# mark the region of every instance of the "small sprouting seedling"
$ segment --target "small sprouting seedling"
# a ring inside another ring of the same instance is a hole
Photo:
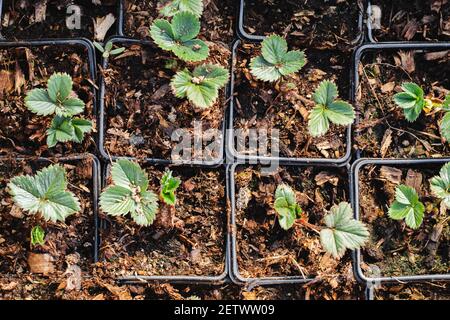
[[[431,189],[433,195],[443,201],[447,208],[450,208],[450,162],[444,165],[441,169],[438,176],[433,177],[430,181],[430,185]]]
[[[81,210],[78,198],[71,192],[67,190],[67,182],[65,169],[59,165],[52,165],[39,171],[34,176],[26,175],[14,177],[8,185],[9,191],[13,198],[15,203],[21,208],[33,214],[40,213],[46,221],[50,221],[55,222],[60,221],[64,222],[67,217]]]
[[[368,240],[369,232],[366,226],[360,221],[353,218],[353,212],[349,203],[345,202],[341,202],[331,208],[330,213],[325,216],[324,220],[326,227],[320,231],[320,238],[323,248],[335,258],[339,258],[342,257],[347,249],[351,250],[360,248]]]
[[[108,58],[111,56],[117,55],[122,53],[127,49],[123,47],[113,49],[113,42],[110,41],[106,43],[105,47],[104,47],[99,43],[95,41],[93,43],[95,47],[96,48],[102,53],[102,57],[104,58]]]
[[[281,227],[285,230],[287,230],[291,228],[295,222],[296,219],[301,217],[302,211],[301,207],[297,204],[294,190],[286,184],[282,184],[277,187],[275,194],[274,208],[278,215],[278,220]]]
[[[349,125],[355,120],[355,112],[352,105],[342,100],[338,100],[338,91],[337,87],[333,82],[325,80],[321,82],[313,95],[313,99],[316,105],[310,113],[308,124],[309,133],[315,137],[323,135],[329,130],[330,122],[335,124],[344,126]]]
[[[263,40],[261,47],[261,55],[253,58],[250,63],[250,67],[252,75],[259,80],[273,82],[284,76],[297,72],[306,64],[306,58],[303,51],[296,50],[288,51],[288,46],[286,40],[280,36],[276,35],[272,35]]]
[[[45,241],[45,232],[43,228],[39,225],[35,226],[34,226],[31,231],[31,239],[30,243],[32,247],[39,245],[44,245]]]
[[[431,97],[426,97],[422,88],[416,84],[411,82],[402,83],[402,91],[394,95],[394,101],[403,111],[405,118],[410,122],[415,122],[423,110],[429,111],[435,108],[443,110],[445,113],[440,124],[440,130],[443,137],[450,142],[450,93],[446,96],[444,101]]]
[[[170,17],[174,16],[177,12],[185,11],[189,12],[193,14],[198,18],[202,15],[203,9],[203,0],[165,0],[161,2],[163,2],[163,6],[160,10],[160,12],[163,16]]]
[[[138,225],[147,226],[152,224],[155,218],[158,208],[157,197],[154,192],[148,190],[149,182],[146,172],[136,163],[125,159],[119,159],[112,166],[111,172],[113,185],[107,187],[102,193],[100,197],[100,207],[106,213],[113,216],[124,216],[130,212],[132,218]]]
[[[47,131],[47,145],[51,147],[55,146],[57,142],[61,142],[74,141],[80,143],[83,141],[85,133],[89,133],[92,129],[92,125],[91,121],[80,118],[72,117],[84,111],[85,103],[72,92],[73,84],[71,77],[65,73],[54,73],[49,79],[47,83],[47,89],[34,89],[27,93],[25,103],[28,109],[35,114],[44,116],[51,115],[55,115],[50,128]]]
[[[181,182],[179,178],[174,178],[172,175],[172,171],[168,170],[163,174],[163,175],[161,179],[161,186],[160,197],[162,201],[169,205],[174,206],[176,202],[176,198],[175,193],[176,190],[179,186]]]
[[[396,192],[395,201],[391,205],[388,212],[390,218],[396,220],[400,220],[404,219],[406,224],[411,228],[415,229],[419,228],[423,221],[424,213],[425,208],[422,202],[419,201],[419,197],[415,189],[409,186],[401,184],[396,188]]]
[[[157,45],[164,50],[171,51],[179,58],[185,61],[200,61],[206,59],[209,54],[209,49],[205,42],[196,38],[200,31],[200,21],[192,12],[180,12],[175,14],[171,22],[163,19],[158,19],[154,21],[150,29],[150,35]]]
[[[197,107],[202,108],[207,108],[213,105],[218,96],[219,89],[225,86],[228,81],[229,75],[227,70],[220,66],[212,64],[205,64],[196,67],[192,73],[187,69],[176,73],[172,79],[171,84],[172,89],[176,97],[181,98],[186,98]]]

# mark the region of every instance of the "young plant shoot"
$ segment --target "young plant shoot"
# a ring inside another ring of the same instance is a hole
[[[296,199],[295,193],[292,188],[285,184],[282,184],[277,187],[275,194],[274,208],[278,215],[278,220],[281,227],[285,230],[287,230],[291,228],[295,222],[296,219],[301,217],[302,211],[301,207],[297,204]]]
[[[200,21],[192,12],[180,12],[175,14],[171,22],[163,19],[158,19],[154,21],[150,29],[150,34],[155,43],[164,50],[171,51],[179,58],[185,61],[201,61],[207,58],[209,54],[209,49],[205,42],[196,38],[200,31]]]
[[[99,43],[95,41],[93,43],[96,49],[100,51],[102,53],[102,57],[104,58],[108,58],[111,56],[117,55],[123,53],[126,49],[123,47],[113,49],[113,42],[110,41],[106,43],[105,47],[104,47]]]
[[[446,95],[445,100],[441,100],[433,97],[425,97],[423,89],[415,83],[407,82],[402,84],[402,91],[394,95],[394,101],[398,107],[402,108],[405,118],[410,122],[415,122],[420,115],[424,110],[427,114],[434,109],[443,110],[445,113],[439,126],[442,136],[448,141],[450,141],[450,94]]]
[[[342,202],[332,207],[329,214],[325,215],[324,220],[326,227],[315,226],[300,220],[300,223],[316,231],[320,230],[320,237],[321,243],[326,252],[330,253],[334,258],[338,258],[342,257],[347,249],[355,249],[359,248],[367,241],[369,234],[367,227],[361,222],[353,218],[353,212],[350,205],[346,202]],[[289,229],[294,225],[296,220],[301,218],[302,210],[296,201],[295,191],[287,185],[283,184],[276,188],[274,207],[277,213],[280,226],[285,230]]]
[[[112,216],[124,216],[130,213],[131,217],[138,225],[147,226],[152,224],[157,213],[158,208],[157,195],[148,189],[149,185],[149,181],[146,173],[137,163],[124,159],[119,159],[112,166],[111,173],[113,184],[107,187],[102,193],[100,197],[100,207],[106,213]]]
[[[203,10],[203,0],[162,0],[162,6],[160,10],[160,14],[167,17],[173,17],[176,13],[184,11],[185,12],[189,12],[193,14],[197,17],[200,18],[202,14]]]
[[[304,52],[297,50],[288,51],[287,41],[279,35],[271,35],[264,39],[261,46],[261,55],[256,57],[251,60],[250,65],[251,72],[254,77],[260,80],[265,81],[272,82],[276,81],[282,77],[299,71],[307,62]]]
[[[171,206],[175,206],[176,200],[175,192],[176,190],[179,186],[181,182],[178,178],[174,178],[172,175],[172,171],[168,170],[163,174],[163,175],[161,179],[161,184],[160,199],[166,204]]]
[[[14,177],[8,185],[9,191],[16,205],[32,214],[40,213],[45,220],[55,222],[59,221],[64,222],[67,217],[80,211],[79,199],[71,192],[67,190],[67,182],[65,169],[59,165],[52,165],[39,171],[34,176],[26,175]]]
[[[225,86],[228,81],[229,77],[228,71],[224,68],[218,65],[210,64],[204,64],[197,67],[191,72],[187,69],[176,73],[172,79],[171,84],[172,89],[176,97],[181,98],[187,98],[195,106],[199,108],[204,109],[211,107],[217,99],[219,90],[220,89]]]
[[[413,229],[418,229],[422,223],[424,215],[425,208],[422,202],[419,201],[419,197],[415,189],[409,186],[401,184],[396,188],[395,201],[391,205],[388,212],[390,218],[396,220],[405,220],[406,225]]]
[[[434,177],[430,181],[431,191],[433,195],[437,198],[441,199],[443,201],[447,208],[450,208],[450,162],[444,165],[441,169],[439,175]]]
[[[30,236],[31,240],[30,241],[31,247],[34,247],[38,245],[42,245],[41,246],[45,244],[45,232],[43,228],[39,225],[37,225],[32,228]]]
[[[352,124],[355,118],[355,112],[352,105],[342,100],[337,99],[338,97],[338,90],[336,85],[332,82],[326,80],[321,82],[313,95],[313,99],[316,105],[310,113],[308,124],[309,133],[314,137],[322,136],[329,130],[330,122],[339,125],[346,126]]]
[[[47,145],[50,147],[56,146],[57,142],[62,142],[73,141],[79,143],[83,142],[84,134],[89,133],[92,129],[92,125],[91,121],[74,116],[83,112],[85,106],[84,102],[73,93],[73,83],[71,77],[65,73],[54,73],[49,79],[47,83],[47,89],[34,89],[27,93],[25,100],[26,107],[35,114],[43,116],[54,115],[51,126],[47,131]]]

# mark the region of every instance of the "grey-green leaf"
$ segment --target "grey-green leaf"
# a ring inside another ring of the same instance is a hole
[[[448,209],[450,207],[450,162],[447,163],[441,168],[438,176],[434,176],[430,181],[430,186],[432,194],[436,197],[443,200]]]
[[[148,187],[149,182],[146,174],[144,170],[140,168],[138,164],[132,161],[125,159],[118,159],[112,166],[111,173],[114,184],[131,190],[133,188],[139,187],[141,192],[145,191]]]
[[[164,2],[164,6],[161,8],[160,13],[165,16],[169,17],[173,16],[177,13],[182,11],[186,11],[191,13],[195,15],[198,19],[202,14],[203,10],[203,0],[169,0]]]

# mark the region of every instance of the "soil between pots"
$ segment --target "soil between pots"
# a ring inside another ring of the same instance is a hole
[[[388,158],[429,158],[450,156],[450,149],[448,143],[443,140],[439,131],[439,122],[445,113],[441,112],[426,114],[422,112],[421,116],[414,122],[408,122],[403,115],[403,110],[396,105],[393,100],[393,95],[401,90],[400,85],[404,82],[414,82],[423,88],[426,94],[433,93],[437,97],[443,97],[450,88],[450,82],[449,78],[450,64],[448,60],[449,50],[397,50],[381,50],[364,52],[358,68],[359,80],[356,96],[356,105],[359,111],[356,139],[357,146],[363,157]]]
[[[367,245],[361,250],[362,262],[361,267],[363,271],[370,272],[370,264],[379,267],[382,276],[400,276],[434,274],[448,274],[450,269],[450,222],[445,222],[446,210],[440,208],[440,201],[431,195],[429,181],[434,175],[439,175],[439,171],[443,164],[413,166],[401,164],[395,166],[387,165],[383,166],[370,164],[363,167],[359,174],[359,189],[360,215],[360,219],[368,225],[371,237]],[[422,225],[418,230],[407,228],[403,221],[396,221],[388,218],[388,209],[395,197],[395,188],[400,183],[415,186],[418,191],[420,201],[422,201],[426,208]],[[440,225],[442,229],[440,235],[438,232]],[[433,240],[438,235],[437,240]]]
[[[359,38],[360,31],[359,20],[360,11],[363,8],[362,1],[341,1],[333,0],[325,2],[318,0],[301,0],[297,1],[287,0],[280,0],[276,1],[266,0],[245,0],[243,23],[244,30],[251,35],[267,35],[273,33],[279,34],[287,37],[288,43],[297,46],[306,46],[317,49],[332,48],[338,48],[344,50],[349,50],[354,46],[353,42]]]
[[[332,206],[348,199],[348,177],[345,168],[281,166],[273,176],[264,176],[260,174],[259,167],[238,166],[234,174],[235,184],[235,215],[236,223],[237,259],[240,275],[245,278],[259,278],[281,276],[286,277],[303,275],[307,278],[313,278],[335,287],[339,284],[351,291],[355,283],[352,273],[350,253],[348,253],[340,260],[334,259],[322,249],[320,242],[320,235],[304,227],[296,225],[292,228],[286,231],[279,226],[273,206],[275,190],[278,184],[285,183],[292,187],[297,193],[297,202],[303,210],[303,218],[312,224],[321,225],[324,216]]]
[[[89,64],[89,59],[86,47],[81,45],[69,45],[61,43],[50,46],[29,46],[25,47],[18,45],[0,46],[0,58],[2,62],[0,66],[0,121],[1,125],[0,130],[0,154],[7,155],[14,153],[49,157],[74,153],[82,153],[93,150],[95,146],[92,133],[86,134],[82,145],[74,142],[59,143],[54,147],[49,149],[46,143],[46,130],[51,126],[52,116],[45,117],[36,115],[27,109],[24,101],[27,92],[35,88],[46,88],[47,79],[55,72],[66,72],[72,77],[74,84],[73,90],[85,104],[84,117],[92,121],[95,129],[96,116],[95,111],[95,98]]]
[[[329,131],[322,137],[312,138],[308,131],[308,114],[314,106],[312,95],[322,80],[330,80],[335,82],[338,86],[341,99],[348,100],[349,84],[349,77],[346,71],[350,64],[350,57],[336,51],[328,50],[305,50],[308,62],[298,73],[275,83],[268,83],[254,79],[250,72],[249,64],[252,58],[259,54],[259,44],[246,43],[242,42],[236,49],[234,94],[235,99],[234,110],[234,130],[242,129],[245,133],[250,129],[278,129],[280,138],[280,156],[290,158],[326,158],[335,159],[345,157],[347,144],[346,127],[331,125]]]
[[[133,223],[129,216],[115,218],[104,216],[107,222],[105,230],[102,229],[100,255],[103,260],[103,267],[112,275],[119,276],[152,276],[156,275],[171,276],[218,276],[224,272],[225,264],[225,240],[226,210],[224,169],[220,168],[214,169],[203,169],[192,167],[172,167],[173,175],[182,181],[176,192],[177,201],[175,215],[185,223],[182,230],[175,228],[171,229],[158,227],[154,224],[148,227],[140,227]],[[149,189],[159,193],[160,179],[166,168],[145,165],[145,169],[148,174],[150,183]],[[162,214],[160,209],[157,215]]]
[[[234,19],[237,1],[233,0],[209,0],[204,2],[204,10],[201,19],[201,34],[205,36],[209,41],[231,44],[234,38]],[[129,37],[150,40],[149,29],[153,21],[158,18],[165,18],[159,15],[160,0],[124,0],[124,34]]]
[[[64,274],[69,264],[80,267],[82,272],[86,272],[89,266],[93,261],[95,224],[94,223],[93,195],[94,191],[93,176],[93,159],[89,157],[84,159],[64,161],[60,163],[66,170],[69,190],[75,193],[80,201],[81,211],[68,217],[65,223],[56,223],[46,222],[37,215],[29,215],[24,211],[14,205],[12,198],[6,190],[7,183],[16,175],[33,174],[57,160],[48,161],[1,159],[0,164],[0,192],[2,196],[2,207],[0,211],[0,278],[11,276],[30,277],[36,280],[45,282],[49,279],[60,284],[64,284],[68,275]],[[53,265],[54,271],[46,275],[31,274],[27,260],[30,253],[47,254],[54,259],[49,265]],[[37,224],[41,225],[46,232],[45,245],[30,249],[30,231]]]
[[[381,10],[382,15],[381,20],[381,29],[376,29],[372,30],[372,35],[375,40],[380,41],[427,41],[431,40],[438,41],[448,41],[450,38],[450,3],[442,1],[428,0],[413,1],[409,0],[385,1],[387,0],[371,0],[372,5],[378,6]]]
[[[117,1],[113,0],[102,1],[102,5],[97,5],[93,4],[92,0],[50,0],[46,6],[39,6],[40,1],[27,0],[23,1],[3,0],[3,6],[1,34],[8,40],[27,39],[56,38],[83,37],[94,40],[95,31],[95,20],[111,14],[117,19]],[[80,29],[69,29],[66,24],[66,17],[70,22],[77,21],[69,17],[77,13],[67,8],[72,5],[78,6],[81,10]],[[115,23],[109,30],[107,35],[111,35],[115,33],[116,29]],[[95,39],[98,41],[103,41],[103,39]],[[43,20],[38,22],[35,20]]]
[[[382,288],[375,290],[375,300],[450,300],[450,283],[446,282],[423,282],[425,283],[405,284],[396,284],[383,286]]]
[[[224,89],[220,90],[219,97],[213,106],[205,110],[196,110],[187,99],[178,99],[173,94],[170,85],[170,81],[175,72],[186,67],[192,69],[193,65],[174,58],[171,54],[154,47],[150,42],[142,43],[116,40],[115,44],[126,47],[127,51],[122,55],[110,61],[104,73],[105,87],[104,99],[105,115],[103,120],[105,129],[104,147],[107,153],[111,155],[154,158],[167,160],[173,158],[171,154],[178,141],[172,141],[172,134],[178,129],[185,129],[194,136],[194,131],[197,125],[202,130],[204,146],[213,143],[222,143],[222,132],[226,99]],[[210,56],[203,63],[213,63],[228,68],[231,53],[227,47],[220,44],[208,42],[210,50]],[[202,154],[196,154],[189,143],[189,148],[186,152],[192,152],[192,159],[199,160],[215,160],[221,158],[220,149],[208,150],[204,149]],[[208,141],[207,134],[208,129],[216,130],[217,136]]]

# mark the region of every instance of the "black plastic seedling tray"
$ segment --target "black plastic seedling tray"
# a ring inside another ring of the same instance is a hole
[[[259,41],[257,40],[262,40],[266,37],[263,35],[258,33],[254,34],[249,34],[245,29],[245,17],[246,3],[245,5],[246,0],[235,0],[240,1],[238,14],[237,21],[237,26],[236,30],[238,35],[241,39],[248,40]],[[351,42],[355,44],[355,45],[361,42],[364,38],[364,26],[363,22],[364,10],[361,8],[359,15],[358,22],[358,28],[359,32],[355,39]],[[357,5],[357,3],[354,4]],[[326,5],[328,4],[323,4]]]
[[[235,207],[236,203],[235,186],[235,181],[234,174],[237,166],[245,165],[246,166],[252,166],[242,162],[237,162],[229,165],[227,170],[228,172],[229,202],[230,218],[229,235],[230,239],[229,242],[230,246],[229,265],[229,276],[234,283],[238,285],[245,285],[249,287],[262,286],[289,284],[305,284],[314,280],[314,278],[310,278],[299,276],[281,276],[271,277],[249,278],[244,277],[240,274],[238,262],[237,241],[236,232],[237,234],[236,215],[236,211]],[[311,167],[311,166],[335,168],[335,166],[328,164],[313,165],[309,164],[279,164],[282,166]],[[347,170],[348,172],[351,166],[347,165]]]
[[[80,154],[78,155],[68,156],[64,157],[52,158],[39,158],[19,157],[13,158],[6,156],[0,157],[0,162],[11,161],[9,160],[14,159],[20,161],[24,161],[46,163],[51,164],[56,162],[67,163],[72,163],[91,158],[92,160],[92,185],[91,196],[92,200],[93,220],[94,235],[92,253],[93,261],[95,264],[98,260],[99,236],[99,228],[98,205],[98,201],[100,186],[100,162],[97,157],[91,154]]]
[[[350,161],[352,148],[351,141],[352,141],[351,136],[351,125],[347,127],[345,136],[346,142],[346,151],[344,156],[337,159],[315,158],[297,158],[279,157],[252,155],[246,155],[238,152],[235,147],[234,134],[234,106],[235,102],[234,98],[235,92],[234,86],[235,80],[235,73],[236,69],[235,66],[237,62],[237,50],[243,41],[238,39],[233,45],[232,58],[233,63],[230,78],[231,87],[230,88],[230,96],[228,116],[228,127],[226,139],[226,145],[227,157],[231,159],[233,158],[239,162],[248,162],[255,163],[259,162],[263,163],[276,162],[284,164],[313,164],[322,165],[330,164],[336,166],[345,166]],[[260,43],[262,40],[250,40],[251,43]]]
[[[360,107],[357,101],[357,95],[359,84],[359,76],[358,67],[363,55],[368,52],[380,51],[385,50],[420,50],[424,51],[439,50],[450,50],[450,43],[433,43],[413,42],[409,43],[399,42],[391,42],[389,43],[373,43],[365,44],[361,46],[354,52],[353,61],[353,68],[351,78],[353,80],[351,88],[351,98],[354,105],[357,111],[356,113],[355,126],[356,128],[360,122],[360,116],[364,110],[358,110]],[[362,158],[361,150],[357,149],[355,153],[356,159]],[[358,131],[356,131],[354,136],[358,136]]]
[[[225,205],[223,213],[225,221],[224,226],[224,244],[225,248],[224,253],[224,270],[220,275],[214,276],[177,275],[171,276],[157,275],[147,276],[137,275],[123,276],[116,279],[122,283],[134,284],[138,284],[154,282],[163,282],[185,284],[219,284],[227,282],[227,278],[229,273],[230,239],[229,234],[229,217],[228,210]],[[224,177],[226,181],[226,186],[225,193],[226,201],[228,204],[229,186],[229,181],[227,171],[227,166],[223,165],[218,165],[214,167],[202,165],[176,165],[172,164],[171,167],[178,168],[182,167],[193,168],[215,169],[224,171]],[[106,188],[106,181],[110,171],[111,163],[104,163],[102,175],[102,189]],[[155,160],[148,160],[145,164],[163,167],[168,165],[167,163]],[[108,221],[104,219],[100,218],[100,228],[102,229],[106,228]],[[111,161],[122,159],[136,160],[135,158],[127,157],[112,157]],[[101,238],[101,234],[99,231],[99,248],[102,242]]]
[[[153,158],[145,158],[145,161],[152,162],[156,162],[162,164],[174,164],[195,165],[215,167],[224,163],[226,131],[226,116],[227,112],[225,106],[221,131],[220,154],[215,160],[177,160]],[[105,108],[105,101],[106,87],[104,79],[101,75],[100,77],[99,102],[99,142],[98,146],[101,157],[105,160],[111,159],[111,156],[105,148],[105,129],[107,120],[107,116]],[[113,37],[108,40],[113,43],[132,44],[139,44],[143,46],[152,46],[154,45],[152,41],[142,40],[123,37]],[[103,58],[102,67],[104,69],[108,68],[108,58]],[[228,99],[230,90],[229,85],[225,86],[225,95]],[[121,155],[113,155],[116,157],[121,157]]]
[[[399,166],[420,168],[429,165],[439,165],[441,166],[450,161],[450,159],[421,159],[415,160],[401,159],[392,159],[388,160],[376,159],[362,158],[353,163],[350,174],[351,178],[351,198],[355,219],[360,219],[359,196],[359,173],[362,167],[370,164],[381,165],[395,165]],[[370,277],[365,275],[361,267],[361,250],[354,250],[353,258],[354,266],[354,273],[357,280],[361,283],[365,284],[368,288],[368,295],[369,299],[372,294],[373,285],[378,284],[400,282],[440,281],[450,280],[450,272],[446,274],[438,274],[416,275],[408,276],[386,277],[382,276],[378,277]]]

